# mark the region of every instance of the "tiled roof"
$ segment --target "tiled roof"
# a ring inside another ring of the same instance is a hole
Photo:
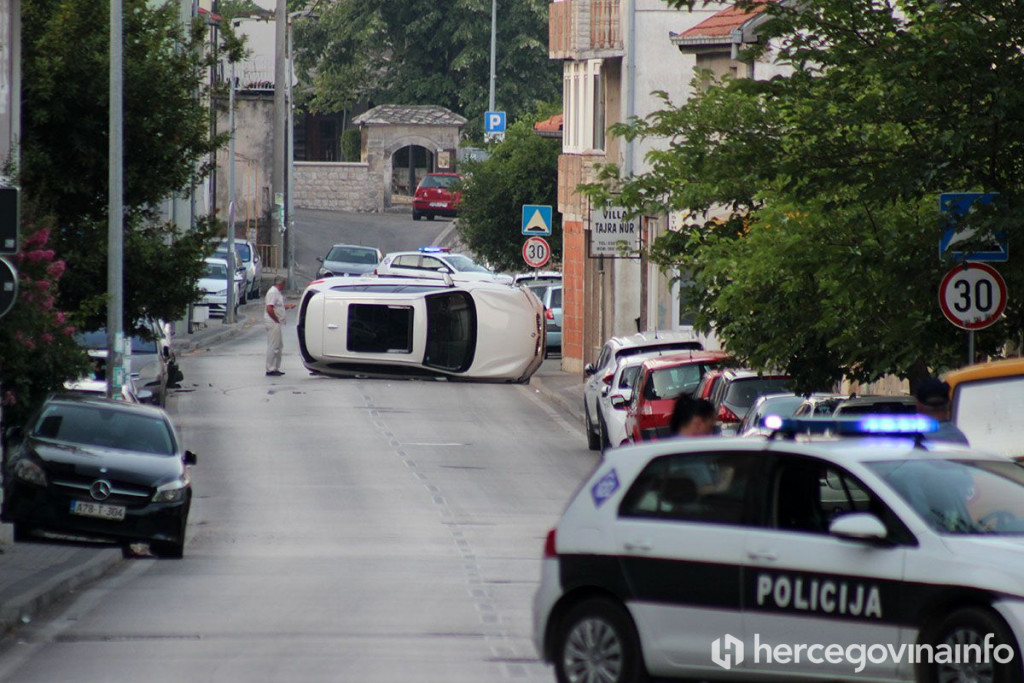
[[[463,126],[467,123],[467,119],[450,111],[446,108],[435,105],[398,105],[391,104],[378,106],[356,117],[353,121],[358,126],[375,125]]]
[[[670,37],[672,41],[678,44],[718,42],[723,39],[727,43],[732,31],[741,27],[751,19],[763,12],[765,4],[773,0],[759,0],[758,7],[751,9],[741,8],[735,5],[716,13],[704,21],[681,33],[670,32]]]

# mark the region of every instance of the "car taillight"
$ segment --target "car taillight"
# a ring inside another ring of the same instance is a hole
[[[602,380],[605,384],[611,385],[612,381],[614,377],[614,372],[612,372],[603,377]]]
[[[553,311],[552,309],[546,309],[545,315],[547,320],[555,320],[554,316]]]
[[[720,422],[729,423],[736,423],[740,422],[740,418],[724,404],[720,408],[717,417]]]
[[[311,282],[306,287],[315,285],[320,284],[324,281],[322,280],[315,280]]]
[[[544,558],[552,558],[557,557],[556,544],[556,529],[551,529],[547,535],[544,547]]]

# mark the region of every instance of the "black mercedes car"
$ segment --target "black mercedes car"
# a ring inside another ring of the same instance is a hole
[[[196,454],[183,450],[167,413],[158,408],[82,396],[60,395],[49,398],[24,428],[9,432],[9,450],[3,466],[3,492],[2,521],[13,522],[15,541],[27,541],[38,531],[114,540],[126,545],[135,542],[148,542],[154,555],[182,558],[191,494],[189,466],[196,463]]]

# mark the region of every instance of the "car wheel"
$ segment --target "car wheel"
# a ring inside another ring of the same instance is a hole
[[[413,210],[412,217],[414,221],[419,221],[421,218],[421,214],[417,211]]]
[[[944,644],[955,652],[959,651],[968,654],[958,663],[918,663],[914,676],[919,683],[940,683],[960,681],[975,681],[979,683],[1020,683],[1022,679],[1021,663],[1015,637],[1003,620],[990,610],[978,608],[963,608],[951,613],[933,627],[922,629],[921,643],[937,647]],[[972,650],[981,654],[979,658],[969,654]]]
[[[21,522],[15,522],[13,525],[13,539],[16,543],[23,542],[29,542],[34,540],[34,529],[28,524]]]
[[[588,448],[591,450],[599,450],[601,445],[600,435],[595,432],[589,416],[589,410],[586,405],[586,400],[584,404],[586,434],[588,443]]]
[[[611,444],[607,432],[607,427],[604,419],[599,410],[599,420],[598,422],[600,447],[602,451],[611,447]]]
[[[562,683],[640,683],[648,679],[634,625],[629,615],[621,605],[605,598],[595,598],[583,602],[572,608],[561,622],[561,628],[555,648],[554,659],[557,680]]]

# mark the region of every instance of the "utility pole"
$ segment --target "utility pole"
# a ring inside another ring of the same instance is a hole
[[[232,58],[231,65],[229,100],[229,201],[227,227],[228,272],[226,308],[224,322],[232,324],[236,322],[235,307],[235,300],[236,296],[234,284],[236,256],[235,249],[235,200],[235,141],[236,137],[235,120],[235,63]],[[248,283],[243,283],[247,292],[248,288]]]
[[[490,43],[490,66],[489,89],[489,106],[488,111],[495,111],[496,52],[496,35],[497,23],[496,19],[497,5],[497,0],[492,0],[491,42]]]
[[[125,379],[122,357],[124,345],[123,322],[123,17],[122,0],[110,0],[109,91],[108,197],[107,341],[106,394],[109,399],[119,394]]]
[[[286,0],[277,0],[275,16],[275,64],[273,158],[272,181],[273,191],[272,244],[277,255],[279,268],[285,256],[283,247],[286,227],[283,220],[285,186],[286,140],[286,91],[287,25]]]
[[[287,251],[286,258],[286,274],[287,280],[286,287],[290,290],[294,290],[296,286],[294,279],[294,269],[296,240],[296,233],[294,229],[294,199],[293,195],[294,187],[294,124],[293,115],[294,107],[293,92],[294,70],[293,64],[294,54],[292,23],[292,19],[301,13],[293,13],[288,17],[287,38],[287,110],[286,125],[287,135],[286,154],[287,160],[285,190],[285,223],[287,227],[286,238]]]

